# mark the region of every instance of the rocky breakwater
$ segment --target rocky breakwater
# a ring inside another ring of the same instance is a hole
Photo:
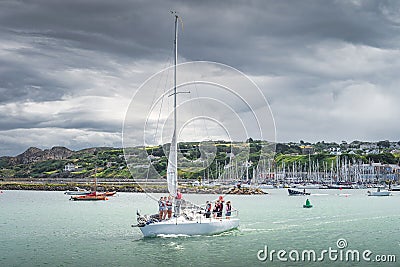
[[[267,193],[258,188],[240,188],[234,187],[236,188],[231,188],[230,190],[226,192],[226,194],[230,194],[245,195],[256,195],[267,194]]]
[[[65,191],[70,189],[71,187],[66,184],[51,184],[31,183],[1,183],[0,185],[0,189],[3,190],[26,190],[47,191]]]
[[[181,187],[180,189],[182,193],[199,194],[227,194],[248,195],[258,195],[267,194],[267,193],[257,188],[230,188],[230,189],[218,187]]]
[[[76,186],[87,190],[93,190],[93,186],[89,184],[67,183],[61,184],[47,183],[11,182],[0,182],[0,190],[26,190],[49,191],[60,191],[75,190]],[[124,185],[112,184],[98,184],[97,191],[107,191],[128,192],[139,193],[145,191],[141,187],[136,184],[128,184]]]

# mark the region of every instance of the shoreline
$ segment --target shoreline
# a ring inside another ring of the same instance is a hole
[[[20,190],[43,191],[64,191],[73,190],[77,187],[83,188],[88,190],[92,190],[92,185],[88,184],[70,183],[46,183],[24,182],[4,182],[0,182],[0,190]],[[182,193],[197,194],[230,194],[245,195],[268,194],[259,189],[247,188],[236,189],[238,188],[203,187],[195,187],[183,186],[179,188]],[[151,185],[143,187],[135,183],[129,184],[106,184],[98,183],[97,186],[98,191],[112,191],[134,193],[168,193],[167,189],[163,186]]]

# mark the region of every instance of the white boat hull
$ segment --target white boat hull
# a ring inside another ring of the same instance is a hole
[[[298,185],[297,188],[300,189],[320,189],[320,185],[314,184],[309,184],[307,185]]]
[[[368,192],[368,196],[390,196],[390,192],[388,191],[382,191],[378,192]]]
[[[145,237],[152,237],[162,235],[206,235],[215,234],[227,231],[238,228],[239,224],[239,219],[235,218],[228,219],[222,218],[224,219],[205,218],[194,220],[187,220],[182,217],[177,218],[173,218],[167,221],[157,222],[146,225],[139,228]]]
[[[73,195],[78,196],[87,195],[91,193],[91,191],[67,191],[63,194],[69,195]]]
[[[400,191],[400,185],[395,185],[397,186],[393,186],[391,189],[391,191]]]
[[[258,188],[262,190],[263,189],[272,189],[276,188],[272,185],[266,184],[261,184],[263,185],[259,185]]]

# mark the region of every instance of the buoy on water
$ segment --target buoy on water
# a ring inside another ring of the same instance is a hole
[[[309,200],[310,199],[307,199],[305,205],[303,205],[303,208],[312,208],[313,206],[313,204],[312,206]]]

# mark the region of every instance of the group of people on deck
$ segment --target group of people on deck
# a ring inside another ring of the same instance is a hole
[[[168,197],[161,197],[159,201],[158,200],[159,210],[159,218],[160,220],[164,220],[168,218],[169,220],[172,216],[172,207],[173,209],[172,197],[170,196]]]
[[[182,194],[179,190],[175,198],[175,206],[173,204],[173,197],[171,196],[165,197],[167,196],[162,196],[158,202],[159,208],[159,220],[171,219],[173,212],[173,207],[175,207],[174,214],[174,217],[178,217],[180,214],[180,209],[182,198]],[[224,209],[224,200],[221,195],[217,201],[215,201],[214,208],[212,207],[212,203],[209,201],[206,202],[205,210],[204,214],[206,218],[210,218],[212,214],[214,218],[222,218]],[[232,213],[232,209],[231,202],[227,201],[225,205],[225,216],[228,220]]]
[[[220,196],[218,200],[215,202],[214,207],[212,210],[212,205],[210,201],[207,201],[206,203],[205,212],[205,216],[206,218],[210,218],[212,213],[214,218],[222,218],[222,216],[224,208],[224,200],[222,196]],[[231,216],[232,210],[231,202],[229,201],[226,202],[225,211],[225,215],[228,220]]]
[[[172,196],[162,196],[158,202],[159,208],[159,219],[162,220],[170,219],[172,216],[173,204],[173,200]],[[175,198],[175,205],[174,216],[179,216],[180,212],[180,208],[182,199],[182,193],[178,190],[176,195]]]

